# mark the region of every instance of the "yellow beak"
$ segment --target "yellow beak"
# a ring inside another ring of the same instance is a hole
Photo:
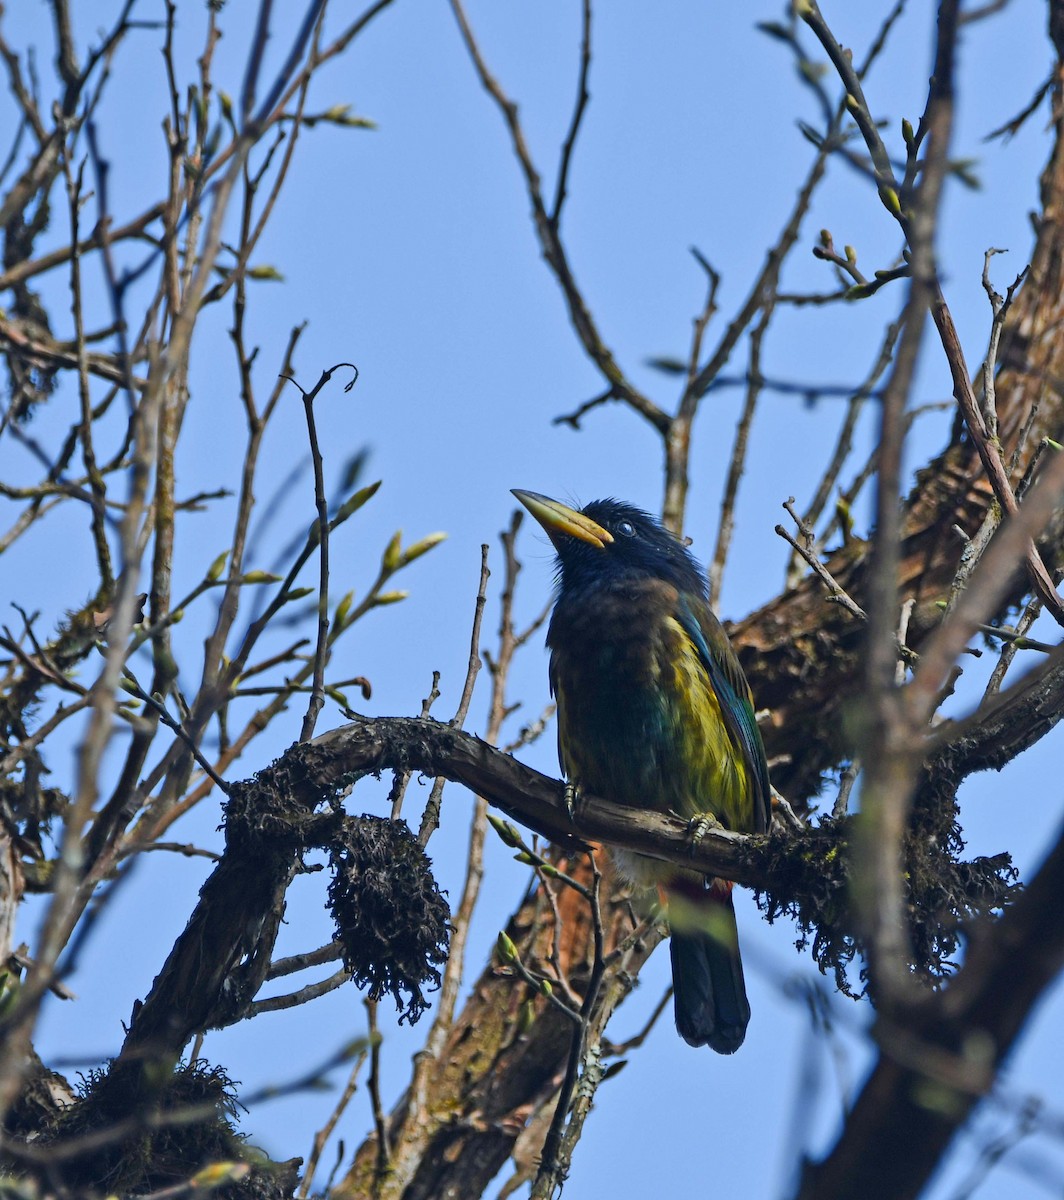
[[[519,489],[512,489],[512,493],[541,525],[556,546],[560,536],[573,537],[601,549],[615,540],[610,532],[580,512],[544,495]]]

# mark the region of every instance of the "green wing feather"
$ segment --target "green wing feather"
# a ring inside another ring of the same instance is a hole
[[[698,597],[682,595],[679,600],[677,618],[694,645],[706,669],[728,731],[741,752],[752,786],[753,832],[766,832],[769,826],[771,797],[766,758],[762,740],[757,724],[749,685],[721,624],[713,614],[707,602]]]

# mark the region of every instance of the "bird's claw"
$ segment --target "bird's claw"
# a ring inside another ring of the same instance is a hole
[[[723,825],[716,816],[711,813],[701,813],[692,818],[688,823],[686,836],[689,844],[689,853],[693,854],[705,835],[715,829],[722,829]]]
[[[571,822],[575,823],[582,800],[582,793],[578,786],[572,782],[566,782],[564,790],[564,800],[568,816]]]

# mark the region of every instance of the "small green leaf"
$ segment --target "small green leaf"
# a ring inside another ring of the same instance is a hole
[[[448,535],[444,532],[435,532],[421,539],[410,546],[402,553],[399,565],[406,566],[432,549],[446,539]]]
[[[773,21],[763,21],[755,23],[755,28],[770,37],[788,43],[792,43],[794,39],[789,29],[780,23]]]
[[[798,127],[803,137],[819,150],[824,145],[824,139],[820,132],[804,121],[798,121]]]
[[[828,73],[829,69],[828,64],[816,62],[808,59],[801,59],[798,65],[798,69],[800,74],[803,78],[815,83],[822,78]]]
[[[949,162],[948,168],[951,174],[965,186],[972,190],[981,190],[982,182],[975,170],[980,160],[973,158],[964,158]]]

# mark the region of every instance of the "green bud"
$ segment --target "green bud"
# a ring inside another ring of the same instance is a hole
[[[281,581],[281,577],[265,571],[259,570],[254,570],[243,575],[240,583],[249,584],[275,583]]]
[[[206,576],[207,580],[211,582],[215,582],[219,580],[229,555],[229,551],[225,550],[214,560],[209,569]]]
[[[394,590],[380,593],[373,598],[373,602],[374,606],[381,606],[396,603],[406,599],[409,595],[408,590]]]
[[[489,812],[487,816],[489,822],[504,844],[512,848],[519,848],[521,844],[520,836],[514,826],[507,821]]]
[[[497,940],[497,948],[500,958],[505,962],[513,962],[517,960],[518,956],[516,946],[512,940],[505,931],[500,931]]]
[[[334,625],[338,628],[343,628],[345,622],[350,611],[354,597],[353,590],[347,592],[341,599],[336,608],[334,615]]]
[[[338,509],[332,523],[336,525],[340,524],[365,504],[379,490],[382,481],[378,481],[354,492]]]
[[[394,572],[400,564],[401,548],[401,530],[398,530],[393,536],[386,547],[382,557],[382,565],[384,570],[389,573]]]
[[[530,998],[524,1001],[520,1010],[517,1025],[517,1030],[519,1035],[524,1035],[530,1030],[535,1021],[536,1015],[534,1000]]]
[[[895,189],[886,185],[879,187],[879,195],[882,202],[889,212],[894,216],[900,218],[902,214],[899,197]]]
[[[408,547],[401,557],[401,565],[406,566],[417,558],[423,555],[446,539],[448,535],[444,532],[436,532],[427,536]]]

